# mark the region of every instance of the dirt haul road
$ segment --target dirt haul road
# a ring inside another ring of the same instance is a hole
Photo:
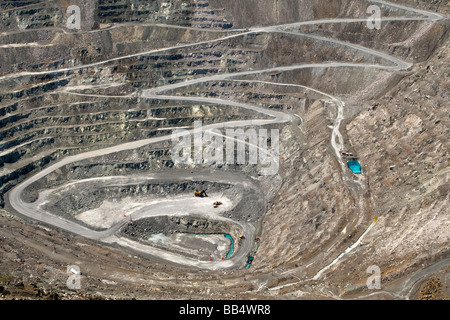
[[[222,41],[251,34],[262,33],[280,33],[303,37],[307,37],[320,41],[325,41],[380,58],[386,62],[385,64],[343,63],[336,62],[308,63],[235,73],[210,76],[192,80],[181,83],[143,90],[140,94],[140,98],[169,100],[176,101],[187,101],[237,107],[255,111],[270,117],[269,119],[255,119],[212,124],[205,126],[203,130],[282,124],[293,120],[292,116],[278,111],[264,109],[255,105],[219,99],[199,97],[171,96],[162,93],[195,84],[212,81],[229,80],[238,80],[242,77],[252,75],[275,72],[281,72],[311,68],[339,68],[343,67],[380,69],[392,72],[410,69],[412,65],[399,59],[378,51],[332,39],[299,33],[296,28],[306,25],[317,25],[327,23],[349,23],[365,21],[367,19],[328,19],[271,26],[246,30],[230,30],[237,33],[213,40],[164,48],[110,59],[90,64],[61,69],[53,71],[35,72],[24,72],[3,76],[0,80],[11,79],[24,76],[58,73],[97,66],[114,61],[166,51]],[[87,152],[65,158],[19,184],[8,193],[8,201],[11,207],[19,214],[51,226],[58,228],[107,244],[115,244],[168,261],[186,266],[204,268],[212,270],[235,267],[242,265],[242,261],[251,250],[251,242],[241,246],[236,254],[230,260],[209,262],[193,260],[182,255],[169,252],[119,236],[117,232],[126,222],[118,222],[104,231],[96,231],[64,218],[50,213],[41,208],[41,204],[45,201],[45,194],[41,194],[39,199],[34,203],[29,203],[22,200],[21,195],[27,187],[63,166],[79,161],[128,150],[133,150],[148,145],[171,140],[171,135],[136,141],[94,151]],[[336,105],[338,113],[333,125],[331,137],[331,144],[344,172],[345,164],[339,155],[344,142],[340,131],[340,126],[343,120],[344,101],[316,89],[302,86],[322,95],[323,99]],[[417,20],[433,22],[443,19],[441,15],[420,10],[416,10],[382,1],[370,1],[376,4],[380,4],[410,11],[420,16],[416,17],[404,17],[382,18],[382,21],[406,21]],[[164,215],[184,215],[187,209],[179,204],[169,206],[165,203],[160,203],[151,208],[147,208],[136,213],[134,218],[138,219],[158,215],[159,209],[164,209]],[[226,177],[222,179],[206,174],[196,176],[197,179],[235,184],[242,183],[242,176],[228,173]],[[255,233],[254,225],[244,222],[228,221],[239,225],[251,239]],[[207,210],[200,208],[198,214],[211,218]],[[182,181],[184,177],[180,176],[176,179],[159,177],[168,181]],[[215,219],[228,220],[218,214]],[[107,177],[104,181],[110,181],[116,177]],[[250,180],[247,185],[252,188]],[[288,86],[293,84],[279,84]]]

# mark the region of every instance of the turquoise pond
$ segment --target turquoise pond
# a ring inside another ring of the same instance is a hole
[[[229,239],[230,239],[231,243],[229,252],[227,253],[226,258],[232,257],[230,256],[233,254],[234,250],[234,239],[230,236],[232,235],[226,234],[224,234],[225,237]]]
[[[352,161],[348,161],[347,164],[350,169],[353,173],[357,174],[361,174],[361,167],[360,163],[356,160],[350,160]]]

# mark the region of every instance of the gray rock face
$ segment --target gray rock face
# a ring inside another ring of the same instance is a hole
[[[122,230],[124,234],[132,238],[144,239],[148,239],[150,235],[162,233],[166,235],[177,233],[211,234],[223,234],[230,233],[237,234],[239,231],[238,227],[232,224],[226,222],[215,220],[209,220],[204,218],[192,216],[175,217],[169,216],[161,216],[159,217],[142,219],[127,224]]]
[[[87,291],[100,292],[98,279],[112,273],[116,288],[100,287],[112,296],[137,292],[135,283],[146,283],[147,288],[138,293],[143,297],[184,298],[238,297],[251,298],[295,298],[303,294],[328,295],[333,298],[372,296],[364,285],[369,264],[381,267],[383,278],[383,292],[387,297],[408,298],[413,288],[399,288],[397,283],[415,284],[448,265],[448,176],[449,24],[450,7],[446,1],[420,1],[404,0],[380,4],[383,21],[380,30],[370,30],[366,24],[368,0],[202,0],[194,1],[84,0],[58,1],[21,0],[0,2],[0,209],[0,277],[22,285],[14,288],[1,282],[0,294],[27,296],[27,282],[20,279],[41,278],[50,293],[55,283],[63,283],[53,297],[64,297],[62,262],[76,260],[86,265],[92,274]],[[197,119],[206,124],[240,125],[241,121],[255,120],[242,128],[280,129],[279,171],[270,177],[261,175],[257,166],[242,164],[173,163],[171,140],[70,162],[31,184],[19,195],[26,205],[38,203],[40,209],[74,222],[79,214],[100,207],[105,200],[131,199],[137,202],[192,194],[196,188],[224,194],[229,198],[242,200],[221,216],[237,223],[201,217],[190,211],[183,216],[161,216],[133,221],[121,228],[118,235],[140,242],[155,234],[200,233],[228,233],[238,236],[238,222],[252,224],[259,238],[247,245],[255,258],[248,281],[243,271],[198,273],[182,270],[187,277],[178,284],[179,268],[142,260],[132,266],[126,253],[95,243],[84,243],[81,237],[52,230],[39,228],[17,218],[9,196],[13,189],[47,168],[71,156],[170,135],[177,128],[191,129]],[[80,7],[81,29],[67,29],[68,4]],[[245,179],[226,184],[196,177],[214,177],[219,174],[241,174]],[[362,175],[353,175],[345,165],[349,154],[362,164]],[[279,112],[288,117],[286,122],[270,123],[273,114],[262,111]],[[144,182],[139,179],[157,173],[164,177]],[[137,182],[119,183],[121,177],[135,177]],[[48,201],[39,204],[39,196],[48,192]],[[224,283],[215,288],[216,277]],[[376,216],[376,224],[365,234]],[[144,95],[158,89],[158,95]],[[331,269],[324,269],[339,257]],[[205,282],[212,293],[206,293]]]

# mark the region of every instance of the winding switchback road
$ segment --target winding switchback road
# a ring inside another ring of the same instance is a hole
[[[21,72],[0,77],[0,81],[26,76],[42,75],[68,72],[102,65],[110,62],[217,42],[252,34],[265,33],[279,33],[299,37],[305,37],[343,47],[376,57],[386,63],[380,64],[337,62],[329,61],[318,63],[305,63],[254,70],[208,76],[154,88],[143,89],[139,94],[140,98],[213,104],[224,107],[230,106],[255,111],[266,116],[260,119],[241,120],[205,125],[204,130],[225,128],[282,124],[293,120],[293,116],[283,112],[263,108],[253,104],[214,98],[198,97],[165,94],[166,92],[197,84],[215,81],[250,81],[239,79],[247,76],[268,73],[278,73],[295,70],[321,68],[373,68],[393,72],[410,69],[412,65],[388,54],[358,45],[320,36],[301,33],[297,29],[302,26],[311,25],[364,22],[367,18],[332,19],[318,20],[251,28],[247,30],[228,30],[228,35],[212,40],[174,46],[117,57],[93,63],[50,71],[30,72]],[[110,147],[66,157],[25,180],[13,188],[8,194],[8,200],[11,207],[20,214],[48,225],[58,228],[107,244],[116,244],[175,263],[187,266],[215,270],[240,266],[251,249],[251,241],[245,242],[234,256],[228,260],[211,262],[199,261],[118,236],[117,231],[125,224],[124,220],[103,231],[96,231],[46,211],[39,206],[46,199],[42,193],[36,202],[30,204],[20,197],[26,188],[59,168],[75,162],[128,150],[133,150],[148,145],[172,140],[171,135],[125,143]],[[340,155],[344,143],[340,128],[344,115],[345,102],[338,98],[310,87],[293,84],[276,84],[287,86],[296,86],[313,91],[323,97],[323,99],[335,105],[338,111],[333,124],[330,141],[332,147],[345,175],[346,166]],[[396,17],[382,18],[382,21],[407,21],[416,20],[434,22],[445,18],[441,15],[382,1],[369,1],[376,4],[398,8],[419,15],[418,17]],[[182,215],[180,206],[171,207],[160,204],[154,208],[148,208],[135,215],[135,220],[156,215],[164,209],[164,215],[171,214]],[[198,174],[197,179],[235,184],[242,183],[242,175],[227,174],[225,178],[206,174]],[[249,238],[253,238],[256,230],[252,224],[243,222],[229,221],[231,223],[239,224]],[[329,265],[316,274],[315,278],[320,278],[321,274],[328,269]],[[177,180],[173,177],[157,176],[160,179]],[[346,253],[345,251],[333,261],[339,261]],[[216,214],[215,219],[230,220]],[[200,214],[210,217],[207,213],[200,210]],[[178,176],[179,181],[189,177]],[[116,177],[106,177],[105,181]],[[247,187],[252,187],[249,179]],[[119,98],[134,96],[130,94]]]

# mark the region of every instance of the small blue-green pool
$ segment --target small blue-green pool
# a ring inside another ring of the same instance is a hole
[[[229,252],[227,253],[226,258],[230,258],[234,251],[234,240],[231,235],[228,234],[224,234],[224,236],[229,239],[230,239],[231,243]]]
[[[234,252],[234,240],[230,234],[223,234],[225,238],[229,239],[231,241],[230,248],[229,252],[227,253],[226,258],[230,258]],[[208,234],[192,233],[187,233],[190,234],[200,236],[207,236],[212,234]]]

